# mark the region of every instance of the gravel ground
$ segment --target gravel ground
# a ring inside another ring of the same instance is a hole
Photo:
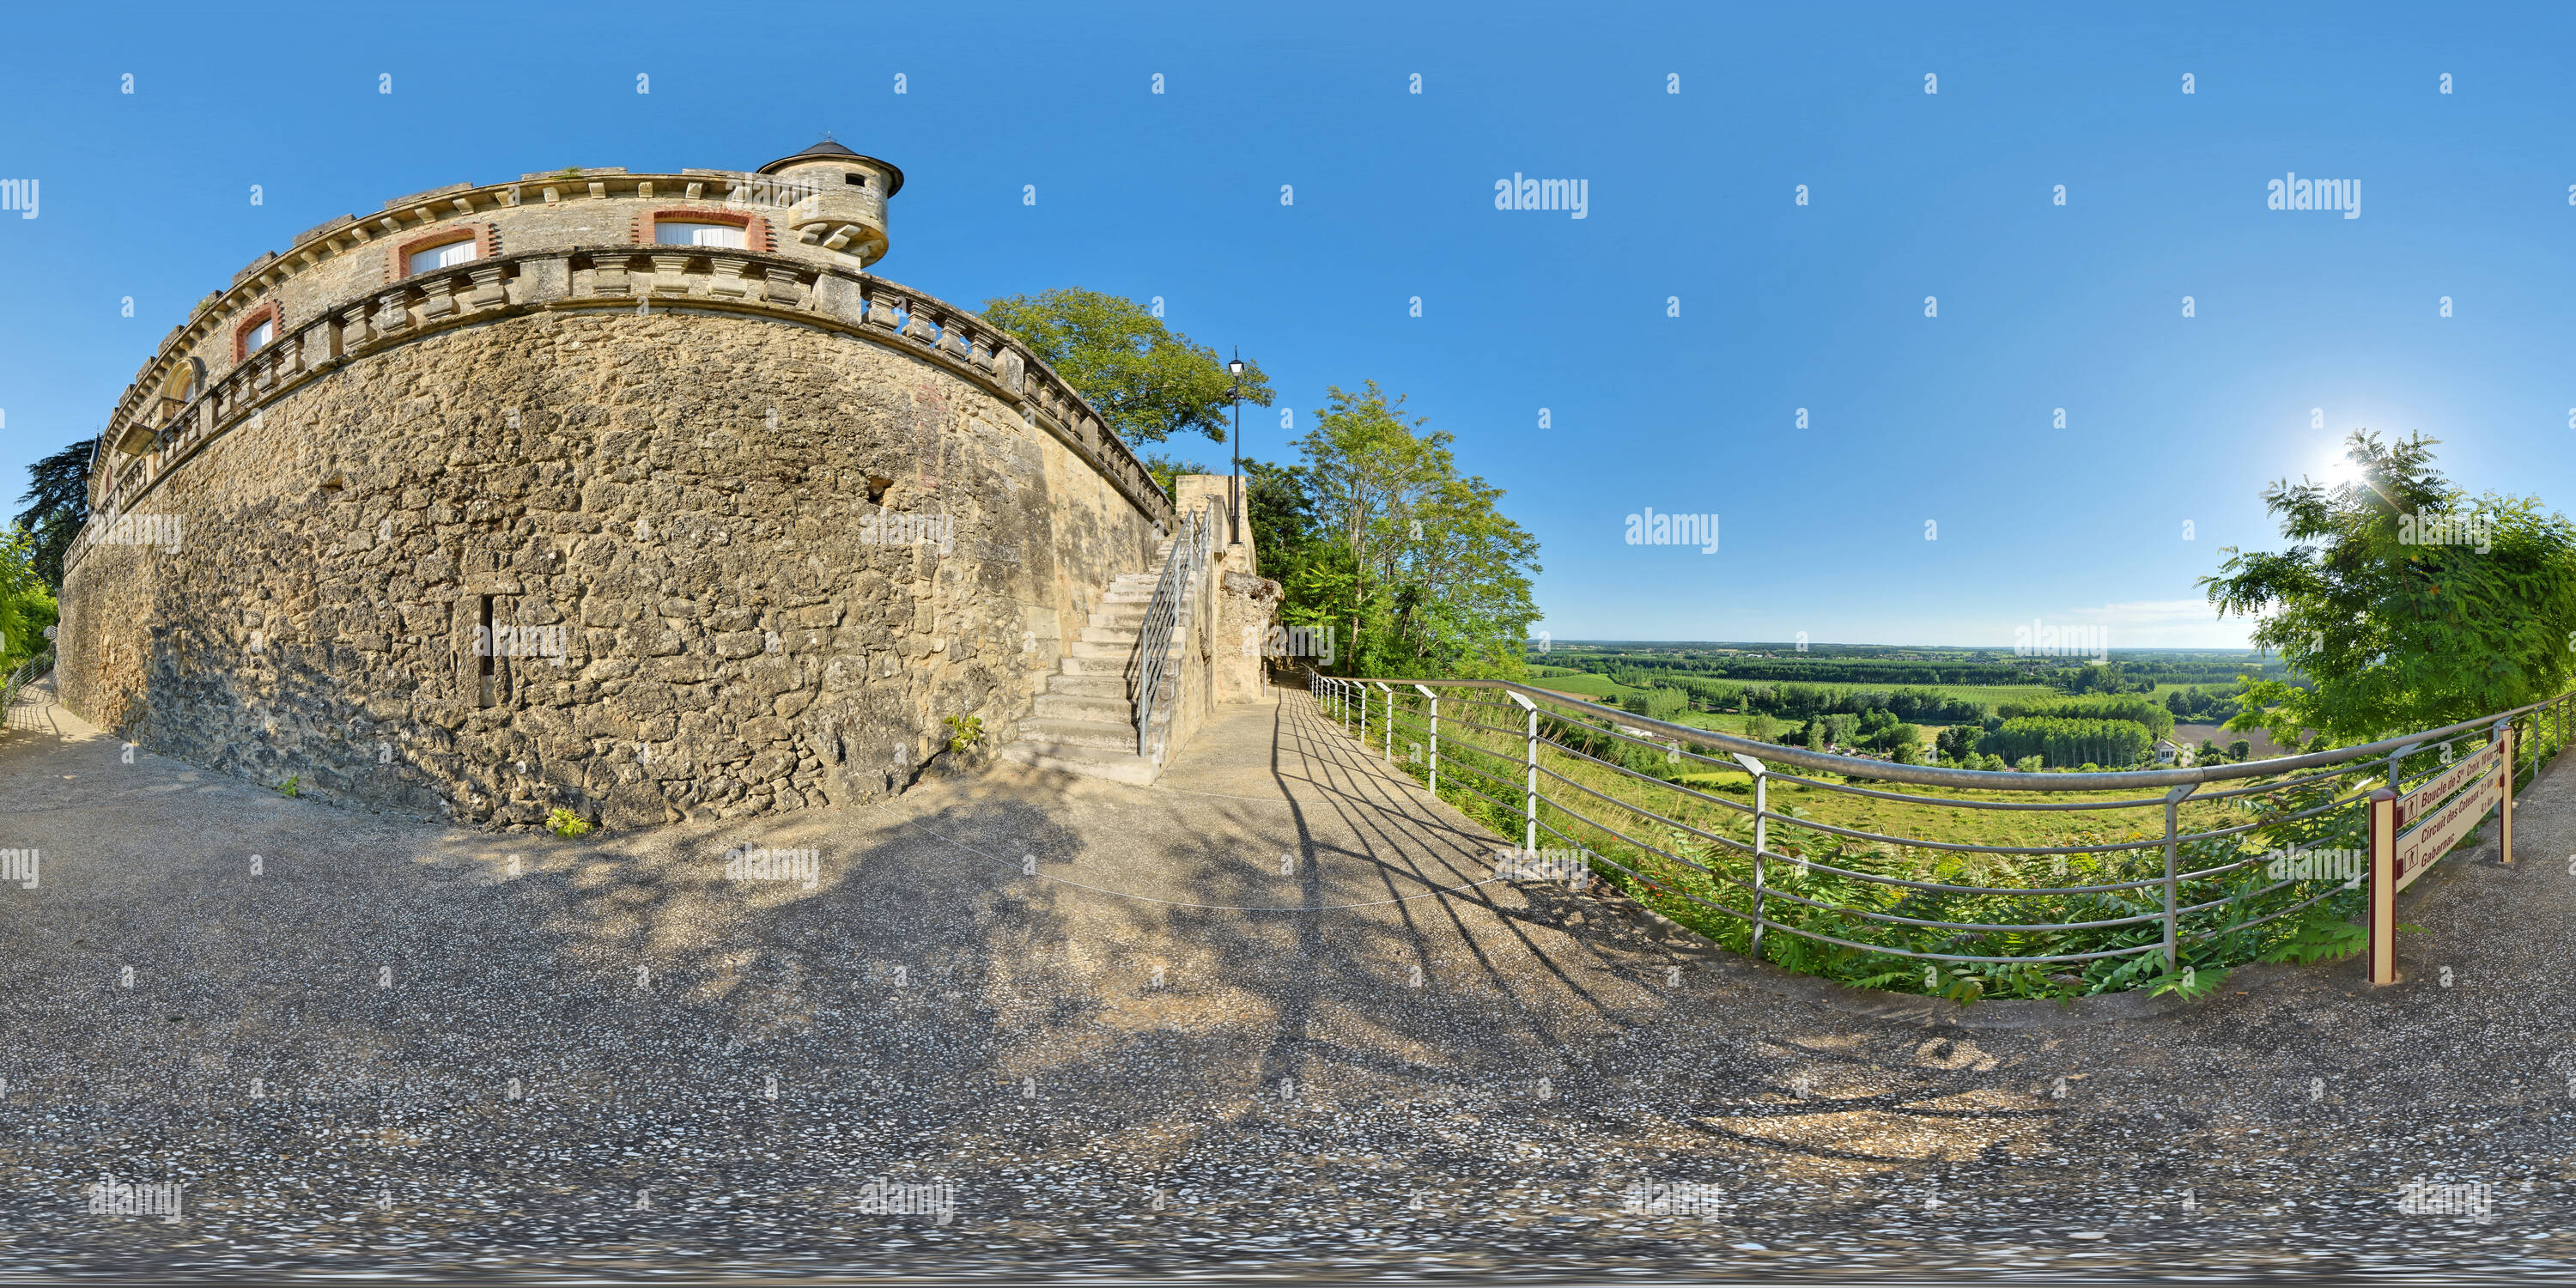
[[[2526,795],[2514,867],[2463,851],[2408,893],[2407,984],[2370,991],[2357,964],[2245,970],[2206,1003],[1946,1006],[1856,995],[1710,951],[1617,898],[1488,881],[1493,837],[1367,761],[1294,691],[1212,721],[1160,785],[1142,789],[1008,768],[924,783],[883,807],[569,841],[475,833],[297,800],[119,745],[52,706],[21,707],[0,739],[0,847],[42,851],[39,888],[0,887],[0,1274],[727,1276],[1446,1278],[2352,1276],[2576,1278],[2576,1021],[2565,978],[2576,944],[2576,806],[2554,772]],[[178,1217],[91,1215],[85,1188],[102,1179],[184,1185]],[[812,850],[815,883],[727,878],[728,850]],[[2412,1182],[2484,1185],[2485,1217],[2401,1212]],[[1622,1212],[1637,1184],[1673,1186],[1670,1215]],[[877,1177],[922,1209],[881,1215],[868,1202]]]

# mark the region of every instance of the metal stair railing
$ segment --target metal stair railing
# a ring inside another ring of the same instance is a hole
[[[25,688],[43,677],[53,668],[55,661],[55,650],[48,648],[0,679],[0,714],[14,708]]]
[[[1138,754],[1153,760],[1159,754],[1152,737],[1155,708],[1165,702],[1165,689],[1173,687],[1178,674],[1169,653],[1181,626],[1181,615],[1206,564],[1216,503],[1212,500],[1184,518],[1140,626],[1138,650],[1129,668],[1135,709]]]

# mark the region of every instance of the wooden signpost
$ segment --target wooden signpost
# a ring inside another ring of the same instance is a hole
[[[2509,726],[2498,728],[2495,739],[2483,751],[2454,764],[2403,797],[2388,787],[2374,791],[2368,799],[2370,855],[2367,968],[2373,986],[2400,982],[2395,957],[2395,897],[2447,853],[2493,809],[2500,811],[2499,852],[2501,862],[2511,864],[2511,820],[2512,734]]]

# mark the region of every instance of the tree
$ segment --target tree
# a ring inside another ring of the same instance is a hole
[[[37,576],[59,596],[63,575],[63,564],[70,544],[88,518],[88,472],[99,441],[95,438],[76,442],[30,465],[31,487],[18,499],[32,503],[16,516],[16,523],[32,533],[32,565]]]
[[[58,620],[58,604],[34,566],[36,542],[32,533],[22,525],[0,532],[0,677],[17,667],[24,660],[44,651],[49,645],[42,632]]]
[[[2219,614],[2254,618],[2253,643],[2278,652],[2305,684],[2246,676],[2241,710],[2226,725],[2235,730],[2265,729],[2284,745],[2300,745],[2306,729],[2335,746],[2463,721],[2534,702],[2568,687],[2571,639],[2576,639],[2576,528],[2534,499],[2488,494],[2473,499],[2432,468],[2432,440],[2419,434],[2390,444],[2364,429],[2348,437],[2346,455],[2359,469],[2353,481],[2334,486],[2278,480],[2263,495],[2284,536],[2297,543],[2287,551],[2243,553],[2228,547],[2219,573],[2200,582]]]
[[[1244,461],[1249,525],[1252,531],[1258,575],[1286,583],[1291,572],[1311,560],[1316,539],[1314,500],[1306,472],[1298,467],[1248,459]]]
[[[1131,446],[1161,442],[1172,434],[1199,433],[1216,442],[1226,442],[1233,409],[1227,394],[1235,382],[1217,353],[1170,329],[1146,306],[1125,298],[1077,288],[1062,288],[1037,294],[987,299],[984,317],[1015,335],[1084,396]],[[1258,364],[1247,359],[1240,384],[1244,403],[1269,407],[1274,395]]]
[[[2227,746],[2227,755],[2232,762],[2243,762],[2250,758],[2252,750],[2250,740],[2242,739],[2234,739]]]
[[[1288,577],[1283,617],[1308,624],[1339,622],[1348,630],[1350,663],[1360,675],[1514,676],[1521,673],[1528,625],[1540,616],[1531,594],[1538,542],[1497,508],[1503,490],[1457,472],[1449,433],[1421,431],[1424,419],[1404,420],[1401,395],[1390,401],[1371,380],[1357,393],[1328,386],[1329,406],[1318,410],[1316,427],[1298,442],[1315,525],[1310,559]]]

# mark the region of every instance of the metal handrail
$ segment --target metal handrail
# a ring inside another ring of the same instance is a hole
[[[56,657],[55,649],[49,647],[15,669],[0,681],[0,714],[14,707],[18,698],[27,686],[37,681],[53,669]]]
[[[1180,628],[1181,614],[1194,604],[1194,594],[1208,556],[1215,503],[1212,499],[1184,518],[1140,625],[1138,650],[1130,665],[1137,733],[1137,754],[1159,763],[1160,748],[1153,741],[1155,710],[1178,675],[1168,655]]]
[[[1947,770],[1829,755],[1660,722],[1511,681],[1401,680],[1428,696],[1434,687],[1500,689],[1548,703],[1547,718],[1615,741],[1678,751],[1587,723],[1581,716],[1607,717],[1614,725],[1661,730],[1676,740],[1861,776],[1948,786],[2063,793],[2265,777],[2328,765],[2346,768],[2194,797],[2188,789],[2157,799],[2080,802],[1957,801],[1892,793],[1761,770],[1754,807],[1658,780],[1540,733],[1540,712],[1532,704],[1529,742],[1506,750],[1434,738],[1428,761],[1507,788],[1514,786],[1453,754],[1461,751],[1506,763],[1526,760],[1531,787],[1517,806],[1453,776],[1452,781],[1508,812],[1523,814],[1531,837],[1542,829],[1656,889],[1767,930],[1895,957],[1984,964],[2088,961],[2162,951],[2171,968],[2180,944],[2240,932],[2314,905],[2348,883],[2249,920],[2184,931],[2181,918],[2227,909],[2317,878],[2289,878],[2188,903],[2177,897],[2186,883],[2204,883],[2257,866],[2263,856],[2246,856],[2194,869],[2181,862],[2183,847],[2347,809],[2363,798],[2325,784],[2363,770],[2396,786],[2430,776],[2404,772],[2405,761],[2450,739],[2513,722],[2531,727],[2506,771],[2538,770],[2540,740],[2564,747],[2576,719],[2576,692],[2425,733],[2352,747],[2198,770],[2049,774]],[[1760,784],[1773,777],[1835,792],[1923,803],[2034,810],[2166,807],[2163,834],[2063,847],[2003,847],[1924,841],[1845,828],[1770,810]],[[1992,855],[2009,862],[2038,856],[2164,850],[2162,874],[2104,884],[2007,887],[1920,881],[1855,870],[1770,850],[1762,837],[1771,823],[1824,835]],[[1764,862],[1786,860],[1806,871],[1929,896],[2093,896],[2097,906],[2162,886],[2161,908],[2126,916],[2054,923],[1952,922],[1810,899],[1764,882]],[[1860,942],[1777,921],[1762,912],[1767,897],[1877,923],[1977,936],[2001,932],[2054,932],[2164,923],[2160,939],[2101,952],[2000,957]],[[1722,836],[1592,788],[1536,762],[1538,747],[1750,817],[1757,827],[1753,844]],[[1753,860],[1752,882],[1626,833],[1535,790],[1541,774],[1650,822]],[[1602,853],[1539,816],[1540,804],[1628,845],[1753,894],[1751,913],[1667,885]],[[2194,832],[2180,830],[2176,808],[2185,799],[2231,799],[2300,789],[2323,790],[2327,803],[2285,811],[2251,824]],[[1350,717],[1378,699],[1364,686],[1386,682],[1325,676],[1306,666],[1310,696]],[[1410,735],[1423,731],[1422,711],[1409,701],[1399,714],[1390,694],[1380,732],[1392,749],[1393,721],[1400,713]],[[1525,734],[1452,716],[1446,723],[1519,741]],[[1681,753],[1689,759],[1751,774],[1744,764]],[[2553,716],[2558,723],[2545,735],[2540,722]]]

